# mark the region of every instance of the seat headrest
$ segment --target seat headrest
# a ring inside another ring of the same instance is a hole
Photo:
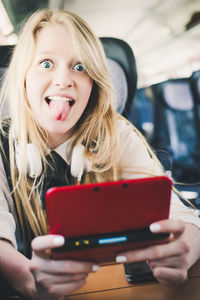
[[[137,84],[137,72],[135,58],[133,52],[131,48],[126,42],[122,40],[117,38],[107,37],[101,37],[100,39],[103,45],[105,53],[107,58],[117,62],[121,67],[123,70],[127,84],[127,92],[128,94],[124,109],[121,113],[126,117],[128,117],[132,102],[134,98],[136,90]]]
[[[194,106],[192,93],[189,82],[187,81],[183,81],[175,80],[173,81],[169,81],[161,84],[163,99],[166,105],[172,109],[177,110],[185,111],[192,110]]]
[[[111,59],[108,58],[107,60],[110,73],[114,88],[116,97],[116,109],[119,114],[123,113],[128,97],[128,88],[126,78],[124,71],[120,65],[115,61]]]

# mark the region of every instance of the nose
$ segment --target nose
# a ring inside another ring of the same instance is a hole
[[[56,71],[58,72],[55,72],[53,80],[53,85],[54,85],[62,89],[68,87],[72,87],[73,85],[73,79],[71,75],[69,70],[63,69],[59,70]]]

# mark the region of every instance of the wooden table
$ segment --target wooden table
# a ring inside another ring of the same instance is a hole
[[[157,283],[145,284],[141,284],[133,285],[128,283],[125,277],[124,272],[123,265],[116,265],[103,267],[96,273],[89,275],[86,285],[82,288],[75,292],[67,296],[66,299],[75,300],[117,300],[185,300],[200,300],[200,261],[198,261],[191,269],[189,272],[189,279],[185,283],[173,288],[161,285]]]
[[[103,267],[96,273],[90,274],[87,281],[86,285],[82,288],[72,293],[66,297],[66,299],[73,300],[189,300],[200,300],[200,259],[191,269],[189,272],[189,279],[183,284],[177,287],[172,288],[161,285],[157,283],[141,284],[135,284],[133,285],[128,283],[125,277],[123,265],[115,265],[111,266]],[[19,296],[17,298],[16,292],[9,293],[10,297],[4,298],[4,294],[7,290],[4,286],[0,286],[0,299],[25,299]]]

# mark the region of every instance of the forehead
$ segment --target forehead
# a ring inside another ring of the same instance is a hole
[[[37,33],[36,42],[36,51],[39,52],[45,51],[49,49],[54,50],[60,50],[71,47],[72,48],[74,47],[73,42],[73,40],[71,34],[65,25],[59,25],[55,24],[57,25],[48,25],[43,28]]]

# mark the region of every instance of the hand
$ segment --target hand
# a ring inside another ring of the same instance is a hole
[[[43,300],[48,299],[54,300],[55,299],[62,299],[67,294],[83,286],[89,273],[97,270],[98,266],[88,262],[82,262],[66,260],[54,260],[50,258],[51,254],[51,249],[62,246],[64,243],[64,239],[62,236],[50,235],[43,236],[37,237],[32,241],[32,248],[33,252],[30,264],[30,270],[34,276],[38,298]]]
[[[184,241],[183,236],[185,228],[185,225],[182,221],[170,219],[172,220],[164,220],[150,225],[150,230],[154,233],[162,233],[166,232],[170,233],[169,242],[165,244],[152,246],[142,249],[137,250],[129,251],[125,253],[121,254],[117,257],[117,261],[122,262],[132,262],[147,261],[152,270],[153,274],[157,279],[161,283],[167,285],[173,285],[181,283],[187,279],[188,265],[188,259],[190,248],[186,241]]]

